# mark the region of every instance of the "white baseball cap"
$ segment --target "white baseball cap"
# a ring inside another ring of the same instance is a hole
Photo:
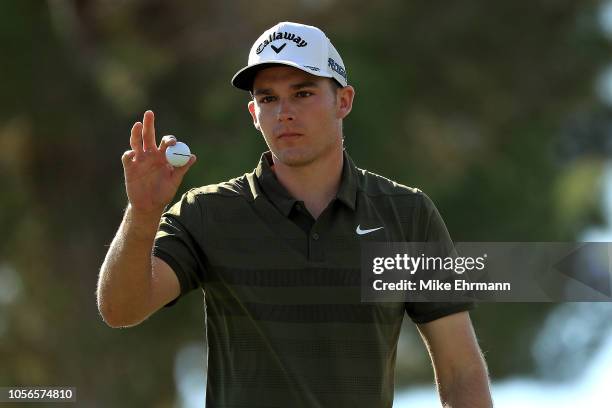
[[[347,86],[347,72],[340,56],[323,31],[316,27],[290,22],[281,22],[265,31],[254,43],[249,54],[248,65],[237,72],[231,80],[232,85],[240,89],[251,91],[254,77],[257,72],[269,65],[278,64],[291,66],[317,76],[332,78],[342,86]]]

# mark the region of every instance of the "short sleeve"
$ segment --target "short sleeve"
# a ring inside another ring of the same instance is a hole
[[[436,255],[444,257],[454,255],[454,246],[445,224],[440,214],[431,199],[424,192],[419,192],[420,197],[418,210],[415,213],[415,218],[417,237],[414,237],[414,241],[421,242],[436,243]],[[475,302],[406,302],[405,307],[406,311],[413,322],[419,324],[426,323],[443,317],[452,314],[468,310],[475,308]]]
[[[166,305],[166,307],[174,305],[178,299],[193,290],[201,287],[204,275],[204,255],[201,244],[203,225],[204,220],[202,208],[197,196],[189,191],[182,196],[180,200],[168,209],[161,217],[159,228],[156,234],[152,252],[153,255],[165,261],[173,270],[177,276],[181,291],[179,297]]]

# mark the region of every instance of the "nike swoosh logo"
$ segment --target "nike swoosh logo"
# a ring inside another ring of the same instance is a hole
[[[356,229],[356,233],[359,235],[362,235],[370,233],[384,228],[385,227],[381,227],[370,229],[361,229],[360,225],[359,224]]]
[[[282,46],[278,47],[278,48],[273,45],[271,45],[271,47],[277,54],[280,53],[287,44],[288,43],[284,43]]]

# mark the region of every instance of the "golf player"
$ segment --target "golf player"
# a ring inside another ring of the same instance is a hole
[[[360,298],[360,245],[369,242],[436,242],[453,246],[445,225],[433,203],[424,193],[357,167],[344,148],[342,122],[350,114],[356,90],[348,83],[346,65],[326,35],[316,27],[282,21],[264,32],[252,45],[247,66],[237,72],[231,82],[237,88],[251,93],[248,108],[254,127],[261,133],[268,147],[252,171],[222,183],[189,189],[179,200],[167,209],[188,169],[197,161],[194,154],[186,165],[175,168],[166,163],[165,150],[177,140],[165,135],[157,146],[153,112],[149,111],[131,128],[130,149],[122,155],[128,204],[124,217],[102,265],[98,285],[98,306],[104,321],[111,327],[135,326],[163,307],[170,307],[193,289],[203,290],[205,297],[208,351],[206,407],[392,407],[397,341],[405,314],[416,324],[430,355],[441,402],[446,407],[492,407],[488,375],[468,313],[472,303],[403,302],[363,303]]]

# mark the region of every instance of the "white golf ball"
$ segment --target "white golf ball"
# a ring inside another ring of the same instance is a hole
[[[167,160],[172,166],[177,167],[181,167],[185,165],[189,161],[191,153],[189,147],[185,143],[181,142],[177,142],[174,146],[168,146],[165,153]]]

